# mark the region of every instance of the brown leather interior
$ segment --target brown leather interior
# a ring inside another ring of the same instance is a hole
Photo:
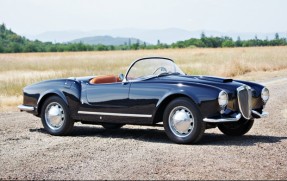
[[[94,78],[90,80],[90,84],[97,84],[110,83],[121,82],[117,76],[111,75],[102,75],[104,76],[100,76],[94,77]]]
[[[118,82],[122,82],[119,77],[116,77],[117,81]]]

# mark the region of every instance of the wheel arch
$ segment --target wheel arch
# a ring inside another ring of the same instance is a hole
[[[153,124],[155,124],[159,122],[162,122],[163,121],[163,117],[164,111],[168,104],[172,101],[178,98],[187,98],[191,100],[191,101],[197,105],[198,105],[196,101],[191,97],[185,94],[179,93],[174,93],[176,94],[171,94],[167,96],[161,101],[160,102],[157,106],[157,108],[154,114],[153,119]]]
[[[55,90],[52,91],[47,91],[41,95],[39,99],[38,98],[37,109],[37,115],[40,115],[41,114],[41,110],[44,103],[49,97],[56,96],[60,97],[66,104],[69,108],[68,103],[66,96],[63,94],[64,93],[58,90],[55,91]]]

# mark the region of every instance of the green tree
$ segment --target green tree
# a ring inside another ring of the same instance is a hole
[[[236,47],[241,47],[242,46],[242,42],[240,36],[238,36],[236,41],[235,44]]]
[[[132,48],[131,47],[131,39],[129,37],[128,44],[128,49]]]
[[[201,39],[207,38],[206,37],[206,36],[204,32],[202,32],[201,35]]]
[[[108,50],[107,46],[101,44],[96,46],[96,50],[100,51],[104,51]]]
[[[0,32],[2,32],[6,31],[6,27],[4,23],[0,25]]]
[[[231,40],[226,40],[222,43],[222,47],[234,47],[234,42]]]
[[[139,48],[139,44],[137,43],[133,44],[131,46],[132,51],[133,50],[138,50]]]
[[[33,42],[31,42],[27,43],[24,47],[24,52],[38,52],[37,49],[37,48]]]
[[[279,34],[277,33],[275,33],[275,40],[279,40]]]
[[[0,37],[0,53],[4,53],[5,51],[4,52],[4,47],[2,39]]]
[[[14,43],[11,44],[11,52],[16,53],[22,52],[22,47],[18,44],[14,42]]]

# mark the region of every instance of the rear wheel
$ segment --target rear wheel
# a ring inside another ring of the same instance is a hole
[[[44,103],[41,110],[41,117],[42,123],[44,127],[47,132],[53,135],[65,135],[69,134],[72,130],[74,123],[70,116],[69,110],[66,104],[61,98],[56,96],[52,96],[47,99]]]
[[[223,123],[218,125],[219,130],[223,133],[230,136],[241,136],[245,134],[252,128],[254,122],[253,118],[252,120],[247,120],[243,118],[242,118],[237,122]]]
[[[120,129],[123,125],[124,127],[124,124],[120,124],[106,123],[102,123],[102,126],[106,129]]]
[[[199,141],[203,135],[205,130],[206,124],[202,121],[202,117],[197,107],[190,99],[186,98],[178,98],[169,103],[165,110],[163,118],[163,122],[165,131],[168,137],[173,141],[180,144],[195,143]]]

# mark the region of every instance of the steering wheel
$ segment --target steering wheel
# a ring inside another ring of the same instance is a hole
[[[158,70],[167,72],[167,69],[164,67],[158,67],[153,73],[154,76],[155,74]]]

